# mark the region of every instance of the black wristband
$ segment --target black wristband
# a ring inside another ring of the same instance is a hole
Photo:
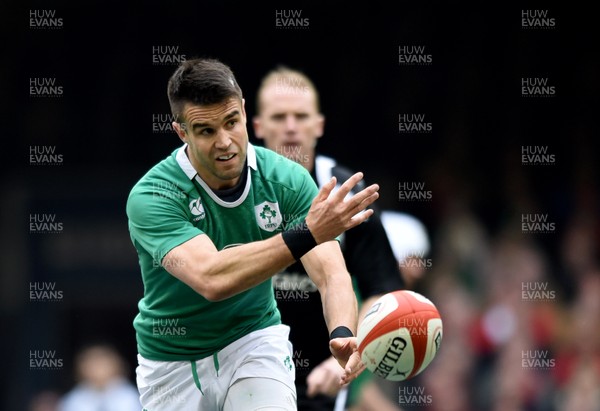
[[[337,338],[342,338],[353,337],[354,335],[350,329],[344,326],[338,326],[331,332],[330,336],[330,340]]]
[[[289,249],[295,260],[298,260],[309,251],[317,245],[317,243],[312,234],[307,226],[305,221],[301,221],[303,222],[283,232],[282,237],[285,243]]]

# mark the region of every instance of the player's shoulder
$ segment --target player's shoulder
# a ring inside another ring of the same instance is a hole
[[[193,184],[179,164],[176,158],[179,149],[175,149],[170,155],[159,162],[149,169],[134,185],[129,193],[127,201],[128,204],[138,201],[143,201],[146,205],[149,197],[156,199],[156,198],[167,199],[174,201],[182,201],[186,198],[186,194],[194,189]]]
[[[256,169],[260,174],[263,180],[279,184],[295,186],[303,183],[307,181],[312,181],[309,172],[300,164],[291,160],[284,156],[269,149],[263,147],[250,145],[249,152],[249,156],[251,155],[250,150],[254,151],[256,158]]]

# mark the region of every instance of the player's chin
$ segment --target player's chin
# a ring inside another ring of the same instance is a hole
[[[243,165],[235,165],[231,164],[225,165],[221,165],[217,164],[216,170],[216,174],[218,175],[220,179],[225,180],[230,180],[238,178],[242,173]]]

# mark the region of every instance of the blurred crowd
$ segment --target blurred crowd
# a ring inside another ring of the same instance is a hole
[[[520,212],[524,202],[535,203],[520,191],[513,199],[516,203],[507,202],[510,210],[500,227],[493,232],[483,224],[466,202],[456,198],[444,205],[440,222],[433,233],[431,267],[412,287],[436,303],[443,319],[444,336],[440,351],[426,370],[412,380],[400,383],[379,383],[380,389],[366,388],[368,401],[358,401],[352,411],[394,411],[426,408],[431,411],[472,411],[479,410],[502,411],[532,410],[600,411],[600,267],[599,263],[600,233],[597,198],[590,185],[574,187],[576,201],[564,221],[545,232],[532,233],[523,231]]]

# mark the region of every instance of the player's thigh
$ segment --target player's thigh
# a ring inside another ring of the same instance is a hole
[[[264,411],[274,410],[281,411],[297,411],[295,391],[287,385],[275,379],[259,377],[241,379],[235,382],[229,389],[226,396],[223,411],[240,411],[238,410],[253,411],[257,410]]]
[[[157,411],[197,411],[200,404],[207,403],[212,397],[206,398],[196,385],[193,378],[192,363],[187,361],[183,362],[164,362],[148,360],[138,356],[139,365],[136,369],[136,378],[141,404],[144,410]],[[203,368],[199,367],[201,376]]]

